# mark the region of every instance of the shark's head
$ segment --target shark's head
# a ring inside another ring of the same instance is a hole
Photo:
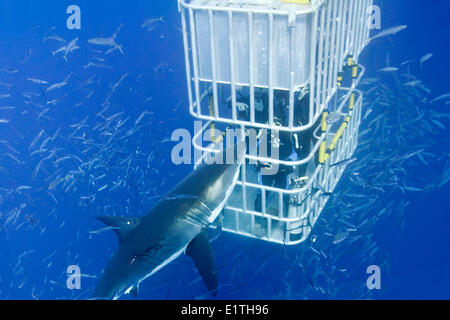
[[[239,176],[240,168],[244,160],[245,150],[245,141],[231,147],[215,155],[198,168],[191,176],[187,178],[174,189],[173,193],[179,195],[188,195],[193,196],[210,209],[208,219],[208,223],[212,223],[217,217],[223,208],[234,187]]]
[[[136,217],[130,217],[104,216],[96,218],[107,225],[112,227],[117,236],[120,245],[118,250],[113,256],[106,267],[98,283],[93,295],[94,298],[103,299],[116,299],[128,289],[130,289],[132,284],[139,280],[140,274],[132,270],[137,266],[133,261],[133,257],[129,254],[134,251],[131,249],[129,240],[136,229],[141,223],[141,219]]]
[[[126,277],[122,277],[121,274],[126,274],[126,270],[120,270],[124,268],[123,267],[119,260],[114,256],[108,264],[101,277],[92,295],[93,299],[106,299],[110,300],[112,299],[116,299],[124,293],[126,285]]]

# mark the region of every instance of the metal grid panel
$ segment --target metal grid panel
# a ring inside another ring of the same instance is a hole
[[[190,97],[190,111],[197,119],[269,129],[273,126],[275,109],[274,100],[276,90],[289,92],[289,107],[288,118],[279,129],[283,131],[298,132],[310,129],[318,119],[337,89],[336,81],[337,73],[342,70],[343,61],[350,52],[356,58],[367,42],[366,13],[373,0],[316,1],[313,6],[301,6],[303,10],[295,10],[295,5],[286,6],[278,10],[262,6],[241,7],[233,6],[212,6],[210,1],[193,3],[186,0],[179,0],[179,4],[184,34],[189,93]],[[294,121],[295,97],[305,85],[310,89],[309,122],[297,126]],[[268,121],[256,121],[255,116],[255,88],[266,91],[268,98]],[[239,87],[249,92],[249,116],[245,119],[239,117],[236,104]],[[230,98],[229,104],[220,100],[220,92],[226,91]],[[208,95],[212,95],[214,106],[210,109]]]
[[[336,148],[327,164],[318,166],[308,183],[304,188],[296,190],[284,190],[251,183],[241,179],[225,209],[223,230],[230,232],[277,243],[289,245],[294,245],[302,242],[308,237],[322,210],[326,205],[328,198],[320,195],[321,193],[315,191],[317,183],[329,192],[333,191],[346,167],[329,165],[351,157],[357,145],[358,131],[361,119],[362,99],[362,94],[356,90],[358,97],[353,110],[349,112],[351,120],[343,136],[339,141]],[[246,195],[253,192],[249,189],[258,190],[262,195],[262,204],[261,211],[248,210]],[[286,209],[282,200],[285,195],[292,199],[296,198],[298,205],[291,205]],[[268,192],[275,192],[276,196],[268,204],[267,197]],[[335,133],[328,132],[327,140],[331,140]],[[293,241],[291,234],[295,236]],[[243,173],[242,177],[247,176]]]

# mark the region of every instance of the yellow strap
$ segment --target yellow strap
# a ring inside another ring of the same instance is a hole
[[[353,78],[357,78],[358,74],[358,69],[359,69],[357,65],[356,64],[353,68],[352,72],[352,76]]]
[[[353,62],[353,57],[351,56],[349,56],[347,62],[347,66],[353,66],[354,60]]]
[[[327,142],[323,141],[320,146],[319,153],[319,163],[324,164],[327,160],[326,147],[326,143]]]
[[[322,132],[326,132],[327,128],[327,118],[329,113],[328,111],[324,111],[322,115],[321,128]]]
[[[351,111],[354,107],[355,101],[355,95],[353,92],[350,97],[349,108]]]
[[[341,87],[343,79],[343,75],[342,73],[338,73],[337,80],[337,86],[340,87]]]
[[[319,158],[318,160],[320,164],[323,164],[330,159],[331,153],[336,147],[338,142],[343,135],[351,119],[351,117],[347,116],[344,120],[333,139],[332,140],[329,147],[327,149],[326,147],[326,143],[324,140],[321,144],[319,150]],[[327,125],[327,124],[326,120],[328,115],[328,111],[325,111],[322,115],[322,128],[323,132],[326,131]]]
[[[327,142],[323,141],[320,146],[319,153],[319,163],[324,164],[327,160],[328,158],[326,152],[326,143]],[[327,110],[323,112],[321,122],[321,127],[322,133],[325,133],[327,130],[328,125],[327,120],[327,118],[329,114],[328,110]]]
[[[344,132],[347,127],[349,122],[351,119],[351,117],[347,116],[349,117],[346,117],[340,128],[339,128],[330,145],[328,148],[329,151],[333,151],[336,147],[339,140],[342,136]]]

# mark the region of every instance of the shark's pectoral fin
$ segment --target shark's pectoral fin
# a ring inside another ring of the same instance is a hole
[[[217,295],[218,281],[216,270],[216,266],[215,261],[209,241],[207,230],[203,229],[188,245],[185,252],[188,256],[192,258],[208,289],[214,296]]]
[[[135,285],[137,286],[134,286],[130,292],[130,296],[131,294],[134,298],[138,298],[139,286],[140,285]]]
[[[135,227],[140,223],[140,218],[129,217],[102,216],[104,217],[97,217],[97,219],[101,221],[107,225],[113,227],[115,227],[114,231],[115,231],[118,237],[120,243],[124,241]]]
[[[125,291],[125,294],[128,294],[134,297],[134,298],[138,298],[139,284],[138,282],[137,284],[136,284],[128,289],[128,290]]]

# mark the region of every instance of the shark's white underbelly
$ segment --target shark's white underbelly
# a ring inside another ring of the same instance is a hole
[[[240,171],[241,170],[237,169],[233,178],[233,183],[229,185],[225,193],[225,196],[221,203],[213,210],[211,215],[209,216],[208,221],[209,223],[213,223],[217,218],[224,207],[232,192],[237,181],[239,176]],[[222,192],[222,190],[215,190],[215,192]]]
[[[159,265],[143,278],[142,280],[144,280],[152,275],[157,272],[165,266],[174,260],[183,253],[187,245],[180,250],[172,255],[167,259]]]
[[[236,183],[238,179],[240,170],[238,169],[235,173],[232,182],[225,191],[225,195],[223,199],[215,209],[211,211],[211,213],[207,219],[209,223],[213,223],[217,218],[224,207],[233,190]],[[138,281],[137,286],[141,282],[148,278],[173,261],[184,252],[188,244],[188,243],[180,250],[176,252],[169,257],[141,279]],[[216,192],[219,194],[223,192],[223,190],[217,190],[212,190],[212,192]],[[124,292],[129,292],[136,285],[133,285]],[[221,186],[219,184],[214,188],[220,188]]]

